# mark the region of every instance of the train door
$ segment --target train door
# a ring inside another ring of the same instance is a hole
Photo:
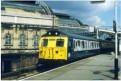
[[[72,52],[73,50],[73,39],[69,39],[68,42],[68,52]]]
[[[71,58],[72,56],[72,54],[74,50],[73,43],[73,39],[69,39],[68,42],[68,58]]]

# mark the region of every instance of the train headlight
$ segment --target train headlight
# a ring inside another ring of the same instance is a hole
[[[49,34],[50,35],[51,35],[50,31]]]
[[[55,34],[56,35],[58,35],[57,31]]]

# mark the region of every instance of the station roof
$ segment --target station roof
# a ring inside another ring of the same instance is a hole
[[[83,26],[83,23],[79,20],[73,17],[68,14],[60,13],[53,13],[59,18],[58,21],[59,26],[64,26],[77,27]]]
[[[70,15],[62,13],[54,13],[57,17],[61,18],[65,18],[70,19],[72,17]]]
[[[11,8],[20,9],[30,12],[35,12],[35,11],[40,13],[43,14],[48,15],[48,11],[47,11],[46,7],[45,7],[41,5],[35,4],[35,1],[1,1],[1,10],[5,9],[6,8]],[[49,7],[49,9],[50,9],[50,8]]]

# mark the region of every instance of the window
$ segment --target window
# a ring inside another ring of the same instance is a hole
[[[89,48],[89,41],[87,41],[87,48]]]
[[[73,47],[75,48],[76,47],[75,44],[75,40],[73,40]]]
[[[20,36],[20,45],[25,45],[25,40],[26,42],[25,37],[25,36],[26,35],[22,34]]]
[[[90,45],[88,40],[88,48],[90,48]]]
[[[87,42],[85,40],[84,44],[85,42],[85,48],[87,48]]]
[[[80,41],[78,41],[78,45],[80,48]]]
[[[94,45],[96,49],[96,42],[94,42]]]
[[[48,39],[43,39],[42,47],[43,46],[47,46],[48,44]]]
[[[98,48],[98,41],[96,44],[96,48]]]
[[[92,41],[92,48],[94,48],[94,45]]]
[[[84,41],[82,41],[82,47],[85,48],[84,45]]]
[[[97,48],[99,48],[99,41],[97,44]]]
[[[76,41],[76,48],[78,45],[78,41]]]
[[[56,46],[58,46],[63,47],[64,45],[64,40],[62,39],[57,39]]]
[[[95,48],[95,42],[93,42],[93,48]]]
[[[37,46],[38,44],[38,37],[39,39],[38,35],[35,35],[34,38],[34,46]]]
[[[9,34],[8,33],[5,37],[5,45],[11,45],[11,35]]]

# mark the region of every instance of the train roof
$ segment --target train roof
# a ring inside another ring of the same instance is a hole
[[[97,41],[97,39],[85,36],[83,36],[75,34],[70,33],[57,30],[49,30],[46,34],[42,35],[42,37],[49,36],[66,36],[70,38],[80,39],[89,40]]]

